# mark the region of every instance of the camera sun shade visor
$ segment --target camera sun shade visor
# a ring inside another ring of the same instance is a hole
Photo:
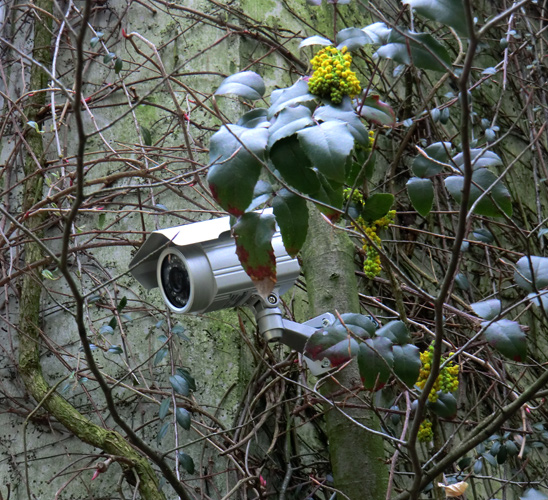
[[[254,285],[243,269],[236,254],[235,242],[230,233],[229,217],[222,218],[175,227],[153,232],[145,242],[130,263],[131,274],[148,290],[159,286],[164,300],[173,311],[179,313],[200,313],[242,305],[248,300],[250,296],[257,293]],[[293,285],[300,272],[300,267],[297,260],[290,257],[285,250],[280,233],[275,233],[272,242],[276,259],[278,280],[275,290],[278,294],[283,294]]]

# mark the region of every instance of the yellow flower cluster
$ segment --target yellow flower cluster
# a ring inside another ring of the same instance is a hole
[[[312,63],[313,73],[308,82],[309,91],[313,94],[328,98],[335,104],[340,104],[344,95],[355,96],[361,91],[361,87],[355,73],[350,68],[352,60],[352,56],[347,52],[347,47],[344,47],[340,50],[330,46],[322,49],[318,52],[310,62]]]
[[[366,234],[377,247],[381,247],[382,241],[378,234],[379,231],[388,227],[394,220],[396,212],[395,210],[390,210],[387,215],[371,223],[366,223],[362,217],[358,218],[357,222]],[[382,269],[380,256],[377,251],[368,241],[364,239],[363,249],[366,254],[363,269],[366,276],[371,279],[379,276]]]
[[[430,402],[436,402],[438,398],[437,392],[441,391],[445,393],[450,393],[454,392],[458,389],[459,381],[458,383],[459,366],[450,361],[440,372],[428,397]],[[420,354],[421,367],[418,380],[415,384],[421,389],[423,389],[431,370],[431,363],[435,346],[431,344],[428,349]],[[442,357],[440,361],[442,364],[445,362],[446,358]]]
[[[433,436],[432,422],[426,419],[422,422],[421,422],[417,436],[418,440],[422,442],[429,442],[433,440],[434,434]]]

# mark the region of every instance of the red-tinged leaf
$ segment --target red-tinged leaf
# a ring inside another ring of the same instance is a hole
[[[329,359],[333,367],[339,366],[358,353],[358,345],[356,341],[348,332],[347,328],[340,324],[339,324],[317,330],[308,340],[305,346],[304,354],[314,361],[320,361],[325,358]]]
[[[421,365],[419,348],[411,344],[406,344],[401,346],[397,345],[393,345],[394,363],[394,372],[408,387],[412,388],[418,379]]]
[[[367,96],[363,101],[363,107],[360,102],[358,108],[359,114],[368,121],[379,125],[394,126],[396,122],[396,117],[392,108],[386,103],[380,100],[380,96],[376,95]]]
[[[268,129],[259,127],[251,129],[235,125],[228,125],[223,127],[212,136],[210,144],[210,160],[212,164],[208,173],[207,179],[213,196],[220,205],[232,215],[239,216],[243,214],[252,201],[254,188],[259,178],[268,136]]]
[[[239,218],[233,227],[233,232],[236,242],[236,252],[245,271],[252,280],[261,295],[266,296],[272,291],[276,283],[276,261],[271,241],[275,230],[275,217],[269,214],[260,214],[253,212],[248,212]]]
[[[394,365],[393,344],[387,337],[376,337],[367,340],[359,346],[358,359],[358,364],[361,377],[365,388],[374,391],[381,389],[390,377],[392,369]]]
[[[486,328],[484,335],[489,344],[495,349],[503,355],[508,358],[518,362],[524,362],[527,356],[526,336],[517,322],[511,321],[506,319],[502,319],[493,323]],[[482,323],[484,326],[486,323]]]
[[[272,201],[273,211],[281,233],[285,249],[291,257],[295,257],[300,250],[306,239],[308,228],[308,210],[306,202],[303,198],[283,188],[279,191]]]

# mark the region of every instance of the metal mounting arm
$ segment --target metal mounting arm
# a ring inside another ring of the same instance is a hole
[[[333,324],[335,320],[334,314],[329,313],[325,313],[314,318],[302,324],[282,318],[282,313],[279,307],[279,297],[272,293],[266,299],[258,295],[253,295],[247,303],[254,313],[258,325],[259,331],[268,342],[278,341],[303,355],[305,345],[307,341],[317,329]],[[313,361],[305,355],[303,356],[312,374],[317,375],[324,373],[330,369],[331,365],[327,359],[320,361]]]

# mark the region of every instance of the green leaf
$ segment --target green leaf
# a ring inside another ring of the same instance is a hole
[[[152,144],[152,138],[151,133],[149,129],[143,126],[141,126],[141,132],[144,145],[149,146],[153,145]]]
[[[166,416],[169,410],[171,399],[169,398],[165,398],[162,402],[159,409],[159,416],[160,420],[163,420]]]
[[[315,173],[320,184],[319,190],[310,194],[314,199],[341,210],[344,200],[343,195],[343,184],[339,184],[328,181],[321,173],[316,171]],[[338,219],[339,213],[333,209],[321,205],[317,205],[318,209],[332,221]]]
[[[317,36],[312,36],[305,39],[301,41],[299,45],[299,49],[300,49],[307,46],[316,45],[328,46],[333,45],[332,41],[324,37],[319,36],[315,35]]]
[[[284,109],[278,114],[276,119],[269,129],[268,148],[270,148],[278,141],[294,134],[307,126],[314,124],[310,109],[301,105]]]
[[[99,43],[100,39],[98,36],[97,36],[90,38],[90,46],[93,48]]]
[[[369,339],[359,345],[358,360],[358,365],[360,373],[365,389],[375,391],[381,389],[387,381],[391,374],[391,370],[394,365],[393,343],[387,338],[383,337],[377,337]]]
[[[290,87],[283,89],[274,90],[271,95],[271,105],[268,111],[268,119],[274,116],[284,108],[315,101],[316,97],[308,92],[308,82],[303,79],[299,79],[295,84]]]
[[[425,178],[434,176],[442,172],[444,166],[438,163],[447,163],[449,159],[449,153],[451,150],[451,144],[448,142],[438,142],[430,145],[423,150],[429,158],[427,158],[420,154],[413,159],[412,169],[414,174],[418,177]]]
[[[369,150],[370,143],[368,131],[358,116],[353,108],[351,99],[347,96],[344,96],[340,105],[326,105],[318,107],[315,111],[313,116],[316,120],[324,122],[333,121],[339,121],[346,124],[355,141]]]
[[[270,200],[274,194],[274,190],[270,183],[262,180],[259,180],[255,186],[253,193],[253,199],[248,208],[247,206],[246,212],[252,211],[264,204]]]
[[[277,193],[272,202],[273,211],[282,236],[284,246],[286,250],[291,257],[295,257],[300,250],[306,239],[308,228],[308,210],[306,200],[284,188]]]
[[[109,325],[104,325],[100,328],[99,332],[101,335],[112,334],[114,333],[114,328]]]
[[[414,208],[420,215],[424,217],[429,214],[432,208],[434,199],[434,189],[432,181],[429,179],[422,179],[415,177],[411,177],[407,183],[407,188],[410,200]]]
[[[167,422],[163,424],[158,433],[157,438],[157,445],[160,446],[161,442],[165,436],[169,428],[170,424],[170,422]]]
[[[368,197],[364,203],[361,215],[366,222],[373,222],[387,215],[394,202],[394,195],[387,193],[377,193]]]
[[[41,273],[43,277],[50,280],[54,280],[55,278],[53,274],[50,270],[44,269]]]
[[[354,146],[354,140],[352,135],[346,125],[337,121],[329,121],[318,125],[300,130],[297,134],[301,147],[312,163],[327,179],[340,183],[345,182],[345,171],[346,161]]]
[[[236,95],[245,99],[254,100],[260,99],[264,94],[266,89],[263,79],[256,73],[252,71],[245,71],[231,75],[224,80],[223,81],[215,93],[215,95],[228,95],[226,94]]]
[[[269,154],[270,159],[283,178],[288,184],[301,192],[311,195],[319,191],[322,187],[318,176],[312,168],[310,161],[302,149],[296,136],[291,137],[276,142]]]
[[[353,51],[362,47],[367,44],[371,44],[372,42],[371,38],[363,31],[357,28],[347,28],[338,32],[336,36],[337,48],[339,50],[346,46],[349,51]]]
[[[114,68],[116,74],[119,74],[123,67],[123,60],[119,57],[117,57],[115,61]]]
[[[189,387],[188,383],[185,378],[177,374],[176,375],[170,376],[169,379],[172,387],[176,393],[186,397],[189,395]]]
[[[501,311],[501,301],[498,299],[490,299],[488,300],[474,303],[470,305],[474,312],[481,318],[489,321],[499,315]]]
[[[153,361],[153,366],[158,366],[164,359],[168,353],[168,349],[166,348],[161,348],[156,354]]]
[[[440,391],[437,392],[438,398],[436,402],[428,402],[427,405],[429,409],[430,409],[439,416],[443,418],[451,418],[455,416],[457,412],[457,402],[455,397],[450,393],[444,393]]]
[[[410,5],[417,13],[427,18],[452,27],[461,35],[466,37],[469,36],[469,32],[462,0],[402,0],[402,3]]]
[[[189,430],[191,425],[191,419],[190,414],[186,409],[177,407],[175,415],[177,423],[185,430]]]
[[[116,345],[112,345],[108,350],[109,353],[120,354],[124,353],[123,352],[123,350],[120,346]]]
[[[272,291],[276,282],[276,261],[271,241],[275,230],[275,217],[269,214],[260,214],[253,212],[248,212],[239,218],[233,227],[233,232],[236,242],[236,253],[245,271],[252,280],[261,294],[265,296]]]
[[[484,196],[480,202],[475,207],[474,212],[479,215],[489,216],[494,217],[501,216],[501,210],[509,216],[511,216],[513,210],[511,197],[509,192],[502,182],[497,181],[497,176],[485,168],[481,168],[473,172],[472,177],[472,185],[470,191],[469,207],[494,183],[496,182],[495,186],[490,190],[488,195]],[[448,191],[458,203],[461,203],[462,197],[462,191],[464,184],[464,176],[450,176],[445,179],[445,185]]]
[[[420,350],[415,346],[411,344],[407,344],[403,345],[393,345],[394,365],[393,369],[396,375],[410,388],[412,388],[418,379],[421,366],[420,355]]]
[[[191,340],[183,333],[186,331],[184,327],[182,325],[178,324],[173,327],[171,331],[172,331],[172,333],[176,335],[183,340],[187,341]]]
[[[540,491],[536,489],[532,488],[528,488],[525,492],[524,496],[519,496],[520,500],[548,500],[548,496],[547,496]]]
[[[394,126],[396,122],[396,117],[392,107],[380,100],[380,96],[376,95],[371,95],[360,101],[357,109],[360,116],[371,122],[385,126]]]
[[[507,450],[508,455],[511,456],[515,456],[519,454],[519,449],[515,442],[511,441],[512,440],[507,440],[504,445]]]
[[[252,201],[253,191],[260,174],[266,145],[269,131],[265,128],[250,129],[234,125],[223,126],[223,127],[212,136],[210,143],[210,160],[212,164],[208,173],[207,179],[213,196],[220,205],[231,214],[237,216],[242,215]]]
[[[378,330],[377,329],[376,335],[388,338],[393,344],[398,344],[403,345],[408,343],[411,339],[407,326],[403,322],[398,320],[394,320],[389,322]]]
[[[34,121],[29,121],[28,120],[27,125],[32,128],[38,133],[42,133],[42,132],[39,127],[38,123]]]
[[[524,256],[518,260],[514,274],[514,279],[517,285],[524,290],[530,292],[548,287],[548,258],[537,256]]]
[[[347,361],[358,353],[358,345],[355,339],[351,337],[346,328],[340,324],[336,324],[329,327],[320,329],[313,333],[306,343],[304,350],[304,354],[314,361],[320,361],[326,358],[330,361],[332,367],[337,367]],[[368,336],[364,330],[363,335]],[[351,325],[347,327],[351,330]]]
[[[496,153],[479,148],[481,149],[471,149],[470,153],[473,171],[482,168],[493,167],[502,165],[502,160]],[[459,169],[462,173],[464,170],[464,157],[463,153],[459,153],[452,158],[452,161],[458,170]]]
[[[469,290],[471,286],[467,276],[461,273],[458,273],[455,277],[455,283],[458,288],[465,291]]]
[[[119,303],[118,302],[117,308],[118,312],[121,312],[126,306],[128,301],[126,296],[123,296]]]
[[[475,474],[480,474],[483,468],[483,461],[480,457],[479,460],[478,458],[474,464],[473,469],[473,470]]]
[[[504,356],[518,362],[525,361],[527,356],[526,336],[517,322],[511,321],[506,319],[502,319],[493,323],[486,328],[484,332],[484,336],[490,345]],[[482,326],[488,325],[485,321]]]
[[[195,380],[189,371],[183,368],[177,368],[176,370],[177,374],[178,374],[187,380],[190,390],[195,391],[196,391],[196,385]]]
[[[474,230],[473,229],[472,235],[476,240],[482,242],[486,243],[490,243],[494,241],[494,239],[493,235],[489,230],[482,228],[478,228]]]
[[[103,61],[104,64],[108,64],[110,62],[116,57],[116,54],[112,52],[109,52],[104,56]]]
[[[359,335],[362,338],[370,338],[374,336],[377,326],[369,317],[361,314],[353,313],[345,313],[340,316],[345,325],[349,327],[355,326],[365,331],[367,335],[365,337],[363,334]],[[340,324],[338,318],[335,324]]]
[[[382,46],[377,50],[376,54],[381,57],[391,59],[399,63],[409,65],[413,65],[418,68],[444,72],[451,67],[451,59],[445,47],[428,34],[422,33],[416,33],[409,31],[400,29],[401,34],[393,28],[387,40],[387,44]]]
[[[267,118],[267,114],[268,110],[265,108],[256,108],[246,113],[238,120],[237,125],[242,127],[249,128],[255,128],[259,126],[269,126],[270,123]]]
[[[385,44],[389,37],[392,30],[388,28],[386,24],[382,22],[377,22],[370,25],[366,26],[362,29],[371,39],[373,44]]]
[[[188,454],[179,451],[178,454],[179,462],[183,469],[190,474],[194,474],[195,470],[195,465],[193,460]]]
[[[101,213],[98,218],[97,227],[97,229],[101,230],[104,228],[106,220],[106,215],[105,213]]]

